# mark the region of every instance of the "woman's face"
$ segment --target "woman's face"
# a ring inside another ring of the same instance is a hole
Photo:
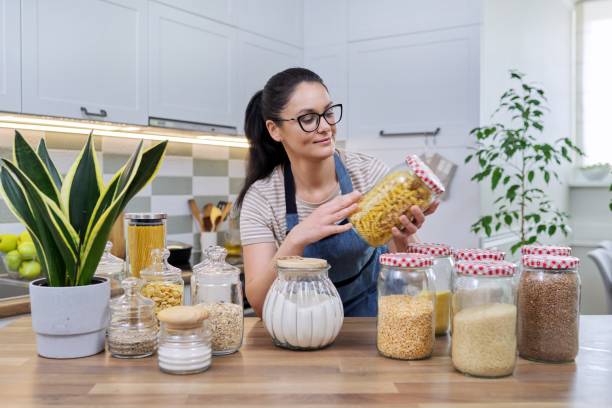
[[[315,131],[307,132],[303,130],[297,120],[282,121],[276,122],[270,120],[266,121],[267,128],[273,139],[282,143],[289,156],[317,160],[324,159],[333,155],[335,146],[336,125],[329,125],[322,116],[319,121],[319,126]],[[279,115],[281,119],[292,119],[308,113],[322,114],[333,104],[327,91],[324,86],[317,82],[302,82],[297,86],[284,109]]]

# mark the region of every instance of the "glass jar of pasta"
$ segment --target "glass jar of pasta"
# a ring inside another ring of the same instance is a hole
[[[181,270],[169,264],[168,260],[170,253],[168,249],[163,249],[159,248],[151,250],[151,266],[141,271],[140,277],[144,280],[144,284],[141,290],[142,295],[151,299],[155,302],[155,309],[156,313],[168,307],[183,305],[184,283]]]
[[[139,277],[141,271],[150,265],[150,254],[153,249],[166,247],[166,225],[167,215],[163,213],[129,213],[125,215],[126,257],[126,261],[128,268],[128,274],[134,276]]]
[[[449,245],[434,243],[413,243],[408,245],[407,253],[419,253],[433,257],[433,265],[432,267],[434,280],[434,284],[436,291],[435,335],[446,335],[449,329],[450,308],[450,304],[452,285],[451,278],[453,269],[452,249]]]
[[[512,374],[516,363],[517,340],[516,331],[517,314],[515,285],[512,279],[516,268],[514,264],[503,261],[484,262],[458,261],[455,267],[459,274],[453,285],[453,296],[452,300],[453,314],[452,350],[451,354],[454,367],[460,372],[477,377],[500,377]]]
[[[568,256],[536,255],[523,255],[523,270],[520,280],[518,292],[518,337],[519,355],[524,358],[532,360],[557,363],[573,361],[578,353],[579,345],[579,321],[580,287],[581,282],[577,270],[579,263],[579,258]]]
[[[382,266],[378,281],[377,348],[380,354],[386,357],[407,360],[416,360],[430,357],[433,351],[434,340],[435,292],[434,280],[432,272],[433,258],[427,255],[410,253],[381,254],[379,261]]]
[[[372,246],[377,247],[385,244],[392,238],[392,227],[401,228],[400,216],[407,213],[414,204],[424,210],[428,208],[436,198],[444,192],[444,188],[441,182],[429,167],[424,164],[418,156],[412,155],[407,157],[406,162],[392,169],[389,174],[379,181],[373,189],[366,193],[360,202],[358,211],[351,215],[349,219],[360,236]]]

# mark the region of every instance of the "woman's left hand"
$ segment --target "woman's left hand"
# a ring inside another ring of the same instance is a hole
[[[425,222],[425,216],[435,212],[439,205],[439,201],[435,201],[427,210],[423,211],[417,206],[412,206],[409,213],[401,216],[399,219],[403,226],[402,231],[396,227],[392,228],[393,241],[395,248],[393,249],[397,252],[405,252],[409,243],[413,242],[412,237]],[[408,215],[411,215],[412,221],[411,220]]]

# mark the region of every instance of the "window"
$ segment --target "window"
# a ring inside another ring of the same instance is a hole
[[[612,0],[591,0],[581,2],[577,7],[576,59],[577,67],[576,73],[577,97],[577,128],[580,142],[585,152],[584,165],[603,162],[612,163]]]

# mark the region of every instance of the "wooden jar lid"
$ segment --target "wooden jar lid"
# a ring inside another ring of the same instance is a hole
[[[199,327],[202,323],[205,320],[209,317],[209,313],[203,308],[196,306],[174,306],[160,311],[157,316],[159,321],[165,323],[170,329],[190,329]]]
[[[306,258],[298,256],[287,256],[285,257],[280,257],[276,260],[277,267],[291,269],[320,269],[327,268],[328,264],[326,260],[322,259],[312,258]]]

